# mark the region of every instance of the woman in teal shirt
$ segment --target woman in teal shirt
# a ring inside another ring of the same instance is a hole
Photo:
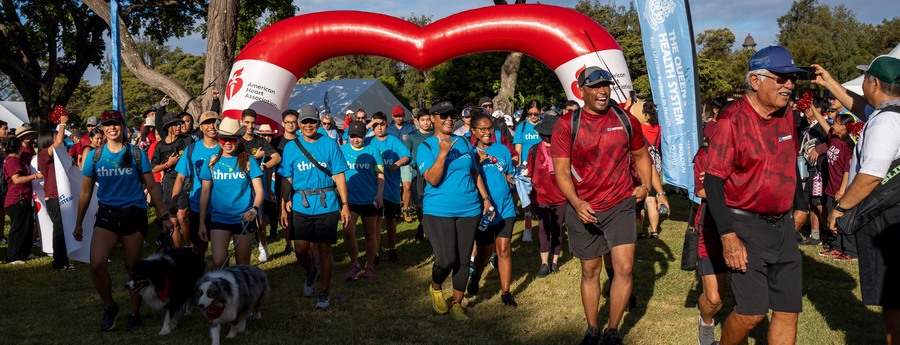
[[[419,168],[426,182],[423,201],[423,226],[433,248],[435,259],[432,271],[432,282],[429,288],[433,310],[439,314],[450,313],[457,320],[468,319],[461,304],[468,279],[468,258],[472,251],[477,227],[483,213],[487,213],[491,205],[489,196],[482,182],[472,150],[466,139],[453,135],[454,115],[458,114],[449,101],[435,103],[429,111],[439,119],[435,124],[434,136],[426,140],[417,150]],[[452,274],[453,287],[452,306],[448,307],[442,292],[442,283]]]

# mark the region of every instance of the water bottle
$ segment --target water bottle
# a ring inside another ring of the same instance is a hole
[[[490,206],[487,213],[483,215],[480,222],[478,226],[478,230],[481,231],[485,231],[489,226],[493,217],[495,212],[495,208],[492,206]]]
[[[669,213],[669,208],[665,205],[667,204],[660,204],[660,205],[658,208],[658,213],[661,215],[665,215]]]

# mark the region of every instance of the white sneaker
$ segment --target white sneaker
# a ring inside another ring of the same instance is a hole
[[[314,296],[317,286],[316,281],[316,274],[318,273],[318,269],[317,271],[310,274],[306,274],[306,281],[304,285],[304,296],[309,297]]]
[[[532,230],[527,228],[525,230],[524,228],[523,236],[522,238],[523,242],[532,242]]]
[[[315,305],[315,309],[320,310],[329,308],[330,304],[330,297],[328,293],[329,292],[321,291],[318,297],[318,300]]]
[[[260,244],[258,250],[259,248],[259,252],[258,261],[261,263],[267,262],[269,258],[269,255],[267,247]]]

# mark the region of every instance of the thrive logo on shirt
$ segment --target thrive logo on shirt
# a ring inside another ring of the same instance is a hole
[[[371,163],[365,162],[360,162],[356,163],[352,162],[348,162],[349,167],[350,169],[359,170],[369,170],[373,169],[373,167]]]
[[[315,168],[315,164],[305,161],[300,161],[302,162],[297,163],[297,170],[301,172],[309,170]],[[327,169],[327,163],[323,162],[319,162],[319,163],[322,167]]]
[[[539,134],[535,132],[536,133],[525,133],[525,140],[539,140],[540,138]]]
[[[227,180],[246,179],[246,173],[242,171],[225,172],[217,170],[212,172],[213,179],[218,180]]]
[[[130,167],[120,167],[108,168],[105,166],[98,166],[96,170],[96,177],[105,177],[124,176],[133,174],[133,169]]]

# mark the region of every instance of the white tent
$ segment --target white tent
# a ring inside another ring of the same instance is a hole
[[[287,109],[298,109],[304,105],[312,105],[318,108],[321,113],[329,112],[338,122],[342,122],[347,110],[363,109],[370,115],[378,111],[384,112],[390,118],[392,109],[399,104],[403,108],[407,119],[411,119],[411,113],[384,85],[379,79],[344,79],[314,83],[296,85],[291,94]]]
[[[0,120],[7,122],[9,130],[20,127],[24,123],[29,122],[25,102],[4,101],[0,101]]]
[[[860,95],[864,94],[863,93],[862,89],[863,75],[860,76],[852,80],[842,84],[846,88],[851,91]],[[898,44],[891,52],[886,54],[895,57],[900,58],[900,44]]]

